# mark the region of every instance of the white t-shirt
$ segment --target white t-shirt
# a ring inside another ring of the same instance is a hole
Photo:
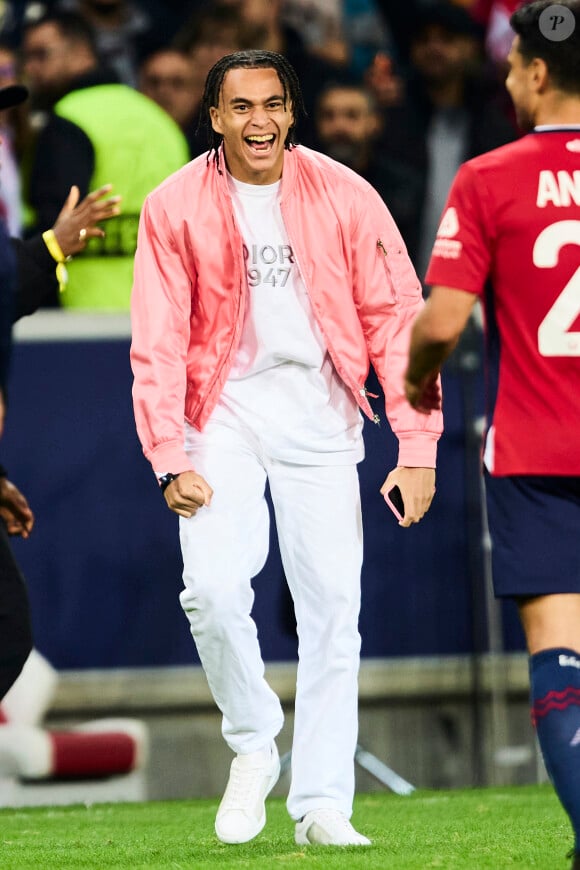
[[[279,202],[280,182],[269,185],[246,184],[228,176],[235,216],[243,239],[247,271],[248,295],[240,343],[229,376],[211,420],[234,426],[241,422],[254,432],[269,457],[302,464],[351,464],[363,460],[362,417],[352,394],[339,377],[328,354],[283,223]]]

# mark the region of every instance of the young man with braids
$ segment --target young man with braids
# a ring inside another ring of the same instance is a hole
[[[295,839],[301,844],[366,845],[370,842],[352,827],[360,638],[358,631],[362,538],[357,464],[363,457],[361,410],[373,419],[365,385],[370,356],[385,391],[387,415],[400,443],[398,466],[387,476],[382,493],[398,485],[405,503],[402,527],[420,521],[434,494],[436,444],[442,426],[439,412],[426,416],[411,410],[404,399],[402,367],[412,319],[422,304],[420,285],[389,212],[374,189],[345,166],[295,143],[295,126],[303,107],[294,68],[278,53],[251,51],[225,56],[208,72],[202,108],[210,133],[210,150],[172,176],[147,198],[140,224],[132,301],[134,401],[138,433],[170,508],[179,516],[185,588],[180,597],[215,700],[223,715],[222,734],[234,753],[229,782],[216,819],[216,836],[226,844],[251,841],[265,825],[265,798],[280,774],[275,738],[284,723],[280,701],[267,684],[252,612],[252,579],[261,569],[267,556],[269,514],[263,491],[269,481],[283,563],[295,605],[299,647],[289,812],[296,823]]]
[[[433,292],[414,326],[407,380],[407,394],[413,407],[431,412],[438,404],[433,384],[443,360],[452,349],[479,295],[485,299],[491,417],[484,457],[495,593],[517,601],[530,657],[532,715],[548,772],[573,825],[576,841],[573,868],[580,870],[580,170],[580,0],[541,0],[521,7],[510,19],[516,35],[508,59],[510,67],[506,82],[521,126],[528,134],[523,139],[463,164],[452,186],[427,275]]]

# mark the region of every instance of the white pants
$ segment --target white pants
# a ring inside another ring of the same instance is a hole
[[[264,495],[267,478],[272,498],[283,565],[294,602],[299,642],[299,655],[292,754],[292,779],[287,805],[291,818],[298,819],[313,808],[333,808],[351,816],[354,791],[354,761],[358,724],[358,700],[360,577],[362,558],[362,529],[357,466],[305,466],[285,463],[262,456],[259,441],[249,431],[238,432],[221,424],[209,424],[202,434],[189,428],[186,447],[196,469],[215,490],[211,505],[200,509],[195,517],[180,520],[180,537],[184,563],[184,590],[180,596],[213,696],[223,715],[222,734],[234,753],[250,753],[263,747],[276,736],[284,723],[280,701],[266,682],[255,622],[250,617],[254,595],[250,580],[263,568],[269,546],[269,511]]]

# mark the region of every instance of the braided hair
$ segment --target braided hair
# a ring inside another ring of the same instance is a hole
[[[288,131],[284,146],[288,150],[298,143],[295,137],[295,126],[299,118],[306,115],[300,85],[295,70],[283,55],[275,52],[263,50],[245,50],[226,55],[216,62],[207,75],[201,104],[198,131],[205,130],[209,147],[208,164],[212,155],[219,170],[219,150],[223,137],[213,129],[211,122],[210,108],[218,105],[224,78],[228,71],[239,68],[250,69],[274,69],[277,73],[283,88],[284,104],[290,103],[294,117],[294,122]]]

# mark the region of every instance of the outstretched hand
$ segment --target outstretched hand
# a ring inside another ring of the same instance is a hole
[[[120,206],[121,196],[106,196],[112,189],[112,185],[108,184],[90,193],[79,204],[80,192],[77,186],[73,185],[52,229],[59,245],[65,256],[71,256],[78,253],[84,249],[88,241],[92,238],[105,236],[105,231],[96,224],[121,214]]]

